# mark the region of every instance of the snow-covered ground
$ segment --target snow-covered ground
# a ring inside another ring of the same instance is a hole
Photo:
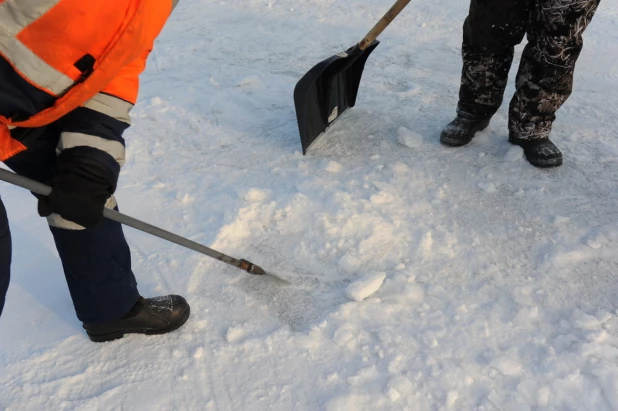
[[[618,2],[604,1],[586,35],[585,49],[577,66],[575,93],[560,112],[552,137],[565,154],[565,166],[555,170],[535,170],[506,141],[506,103],[487,129],[465,148],[446,149],[437,142],[440,128],[453,118],[460,70],[461,25],[468,9],[466,0],[414,1],[381,37],[382,42],[367,64],[357,107],[348,112],[305,156],[301,155],[292,97],[294,84],[313,64],[356,43],[390,5],[391,0],[182,0],[159,40],[142,81],[141,99],[133,113],[133,128],[126,134],[129,150],[118,196],[123,211],[240,258],[247,258],[292,280],[288,287],[249,275],[202,256],[127,228],[141,292],[148,296],[172,292],[185,295],[193,307],[192,317],[180,331],[157,337],[130,336],[104,345],[91,344],[75,318],[53,242],[44,221],[36,216],[34,199],[24,191],[1,184],[0,192],[9,212],[14,240],[13,278],[0,328],[0,409],[15,410],[172,410],[618,410],[618,114]]]

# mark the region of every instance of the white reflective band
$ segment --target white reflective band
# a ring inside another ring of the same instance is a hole
[[[61,0],[5,0],[0,6],[0,24],[2,28],[9,31],[14,36],[30,24],[43,15],[53,7]]]
[[[41,87],[57,95],[61,94],[74,84],[72,79],[45,62],[19,41],[16,36],[26,27],[57,4],[60,0],[7,0],[0,4],[0,53],[23,75],[29,80]]]
[[[95,148],[108,153],[117,161],[120,166],[123,166],[125,162],[125,148],[123,144],[117,141],[109,140],[99,137],[86,134],[71,132],[63,132],[57,146],[57,152],[59,153],[66,149],[83,146]]]
[[[133,106],[134,105],[116,97],[101,93],[99,93],[83,105],[85,107],[104,114],[130,125],[131,123],[131,119],[129,113]]]
[[[40,87],[49,91],[56,95],[60,95],[66,90],[74,84],[73,80],[69,77],[51,67],[16,39],[7,36],[0,29],[0,52],[20,73]]]
[[[68,230],[84,230],[85,227],[71,221],[65,219],[57,214],[52,214],[46,218],[49,226]],[[117,206],[117,202],[114,196],[112,196],[106,201],[105,207],[109,209],[113,209]]]

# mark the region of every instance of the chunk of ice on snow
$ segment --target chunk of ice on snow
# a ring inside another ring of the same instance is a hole
[[[238,81],[240,82],[237,84],[237,88],[238,87],[257,86],[260,85],[260,79],[257,77],[248,77]]]
[[[346,343],[354,338],[354,334],[353,330],[345,327],[343,327],[339,329],[334,333],[333,339],[335,343],[341,346],[345,346]]]
[[[546,407],[549,400],[549,396],[550,392],[548,388],[539,384],[536,380],[529,379],[520,383],[517,388],[519,394],[525,402],[531,406],[538,407]]]
[[[498,358],[491,362],[491,366],[496,369],[502,374],[506,376],[514,376],[520,374],[523,369],[522,365],[515,361],[507,358]]]
[[[612,314],[609,314],[611,313],[604,311],[602,311],[598,313],[594,316],[602,323],[604,323],[608,321],[613,318]]]
[[[524,154],[524,152],[522,148],[518,146],[512,146],[514,147],[510,147],[504,157],[504,160],[508,162],[514,162],[519,160],[523,158]]]
[[[582,314],[580,317],[575,320],[573,325],[575,329],[590,330],[598,328],[602,325],[600,321],[595,317],[591,315],[586,314]]]
[[[586,245],[593,249],[598,249],[602,247],[603,245],[608,243],[607,239],[603,234],[599,233],[591,237],[586,240]]]
[[[398,401],[401,396],[401,393],[395,389],[391,387],[392,388],[388,388],[386,392],[387,397],[393,402],[394,402]]]
[[[342,165],[335,161],[325,160],[320,164],[320,168],[325,171],[332,173],[337,173],[342,170]]]
[[[391,193],[385,192],[380,192],[380,193],[372,195],[371,194],[370,201],[371,203],[376,205],[385,204],[391,203],[394,199],[394,197]]]
[[[244,335],[244,331],[242,328],[238,327],[231,327],[227,330],[225,338],[228,343],[234,343],[239,341]]]
[[[347,297],[355,301],[361,301],[376,292],[382,285],[385,279],[386,275],[383,271],[379,273],[374,273],[366,275],[351,283],[345,290]]]
[[[399,127],[397,132],[398,136],[398,142],[403,145],[410,148],[415,148],[420,147],[423,143],[423,137],[417,133],[409,130],[404,127]]]
[[[252,188],[246,192],[244,196],[244,200],[251,202],[260,202],[265,200],[269,196],[269,192],[266,190],[256,188]]]
[[[496,189],[494,184],[493,183],[481,182],[478,185],[478,187],[488,193],[492,193],[496,192]]]
[[[613,410],[618,410],[618,371],[607,366],[603,366],[596,369],[591,372],[597,377],[597,381],[602,390],[610,404]]]
[[[362,260],[352,254],[348,253],[341,258],[338,263],[339,268],[343,269],[348,273],[353,273],[357,271],[362,264]]]
[[[454,390],[447,392],[447,397],[446,404],[449,408],[453,407],[458,398],[458,392]]]
[[[570,220],[568,217],[557,215],[554,219],[554,224],[557,225],[563,224],[569,221]]]

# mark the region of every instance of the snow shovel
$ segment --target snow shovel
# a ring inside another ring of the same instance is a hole
[[[260,267],[246,260],[238,260],[183,237],[177,235],[113,210],[105,208],[103,212],[103,216],[108,219],[117,222],[176,244],[216,259],[245,271],[254,275],[266,275],[287,283],[288,281],[276,275],[266,271]],[[4,169],[0,169],[0,180],[28,190],[36,194],[45,196],[49,196],[52,191],[51,187],[19,175]]]
[[[398,0],[392,7],[370,31],[361,42],[345,51],[331,57],[314,66],[295,86],[294,95],[295,106],[303,153],[306,154],[309,147],[337,118],[355,104],[361,79],[365,64],[369,56],[379,43],[376,39],[405,7],[411,0]]]

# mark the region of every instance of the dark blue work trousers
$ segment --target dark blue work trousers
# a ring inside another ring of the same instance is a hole
[[[94,323],[115,320],[127,313],[139,298],[135,276],[131,269],[130,251],[123,232],[121,224],[107,220],[103,220],[94,227],[83,230],[72,230],[50,227],[62,264],[77,316],[84,323]],[[49,181],[55,173],[56,149],[60,133],[51,125],[27,150],[7,160],[5,164],[16,173],[44,183]],[[11,236],[5,207],[0,200],[0,315],[2,312],[10,278],[10,269],[12,254]]]

